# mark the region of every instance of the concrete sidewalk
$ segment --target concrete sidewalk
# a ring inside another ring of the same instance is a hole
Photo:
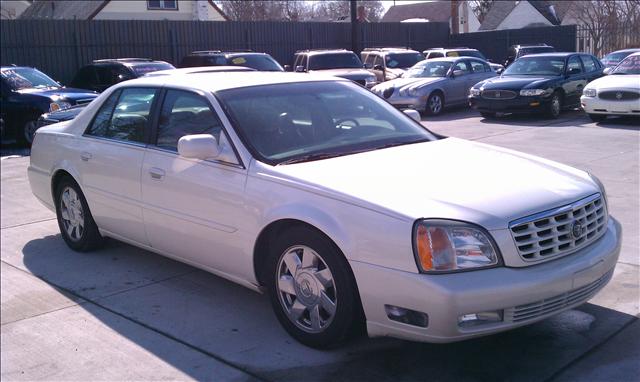
[[[321,352],[299,345],[280,328],[265,297],[197,269],[112,240],[100,251],[80,254],[69,250],[61,239],[53,214],[45,209],[31,195],[26,177],[27,157],[1,160],[1,205],[1,380],[360,380],[439,380],[443,381],[512,380],[637,380],[640,374],[639,289],[640,218],[639,214],[640,128],[617,120],[596,126],[579,113],[570,113],[555,122],[524,117],[509,117],[488,123],[469,111],[459,109],[424,124],[442,134],[467,138],[528,152],[593,171],[606,184],[612,214],[621,220],[625,232],[623,250],[612,282],[589,303],[539,323],[499,335],[448,345],[421,344],[389,339],[361,339],[336,350]]]

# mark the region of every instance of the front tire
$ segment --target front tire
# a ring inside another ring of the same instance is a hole
[[[553,119],[557,119],[561,113],[562,105],[562,95],[557,91],[552,94],[551,99],[547,106],[546,113],[547,117]]]
[[[57,184],[55,194],[56,213],[58,223],[63,239],[70,248],[76,251],[84,252],[92,250],[102,245],[103,239],[92,216],[85,198],[80,188],[74,180],[69,177],[65,177]]]
[[[280,323],[289,334],[301,343],[314,348],[327,348],[343,342],[356,327],[359,321],[360,304],[356,286],[347,261],[336,246],[330,240],[311,228],[303,226],[296,226],[282,233],[272,248],[266,263],[264,277],[273,309]]]
[[[604,121],[607,117],[607,115],[605,114],[588,114],[589,118],[594,122],[599,122]]]
[[[434,91],[436,92],[431,93],[427,100],[426,106],[425,110],[427,115],[434,116],[440,115],[444,108],[444,99],[443,94],[438,91]]]
[[[35,134],[38,128],[36,120],[32,120],[26,122],[23,127],[21,132],[18,132],[18,139],[21,144],[29,147],[32,145]]]

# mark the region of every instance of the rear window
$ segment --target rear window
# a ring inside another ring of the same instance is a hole
[[[363,66],[359,58],[353,52],[347,52],[343,53],[320,54],[309,57],[309,70],[335,69],[344,68],[362,68]]]
[[[456,51],[451,51],[447,52],[447,57],[460,57],[458,56],[467,57],[474,57],[484,59],[486,58],[479,51],[475,50],[454,50]]]
[[[402,53],[390,54],[386,56],[386,64],[388,68],[407,68],[411,67],[420,61],[424,60],[424,56],[422,54],[415,52],[417,53]]]
[[[268,55],[256,54],[250,54],[248,55],[235,55],[227,58],[225,63],[219,65],[241,66],[248,67],[255,69],[259,71],[283,71],[283,69],[272,57]]]
[[[173,65],[163,62],[159,62],[157,63],[149,63],[132,65],[131,67],[135,74],[139,77],[151,72],[162,70],[176,69]]]

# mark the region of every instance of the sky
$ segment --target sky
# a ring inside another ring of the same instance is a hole
[[[411,1],[407,0],[399,0],[395,1],[396,6],[397,5],[406,4],[423,2],[424,1],[416,0]],[[394,5],[394,1],[392,0],[383,0],[382,2],[386,9]]]

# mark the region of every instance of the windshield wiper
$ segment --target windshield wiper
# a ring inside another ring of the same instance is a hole
[[[294,158],[277,163],[277,165],[283,165],[292,164],[310,161],[325,159],[336,157],[340,156],[355,153],[353,152],[348,152],[328,153],[324,153],[316,153]]]

